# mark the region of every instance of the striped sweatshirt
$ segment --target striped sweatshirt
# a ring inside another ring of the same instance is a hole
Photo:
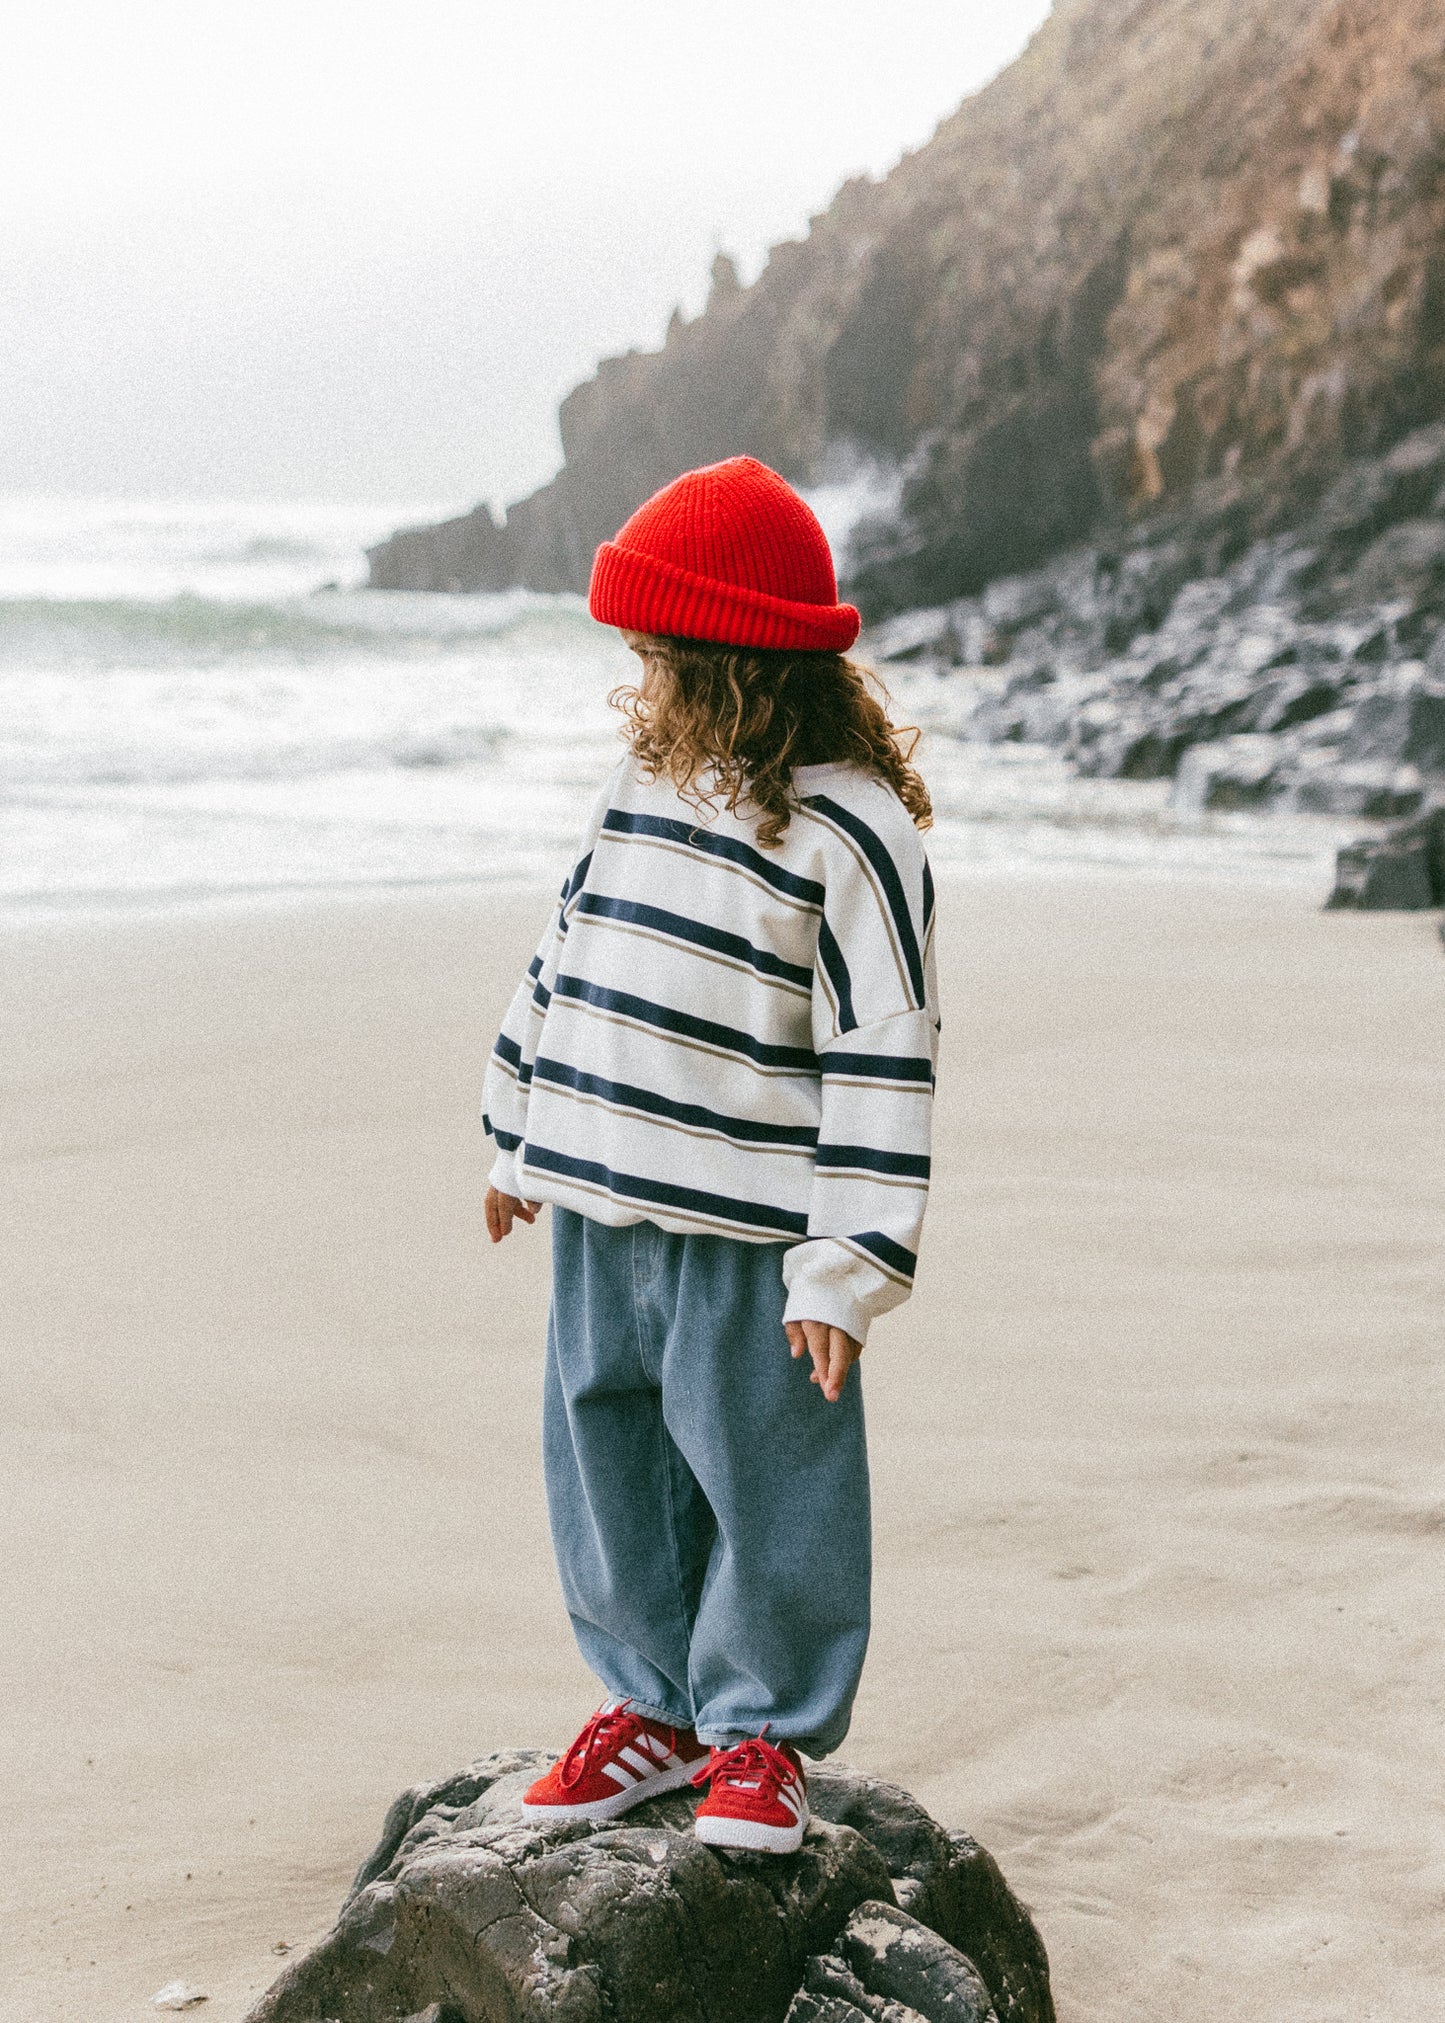
[[[629,756],[609,779],[530,969],[513,999],[486,1072],[483,1119],[497,1146],[491,1184],[516,1197],[559,1204],[611,1225],[647,1219],[668,1230],[785,1243],[786,1317],[835,1324],[862,1342],[873,1319],[911,1291],[929,1178],[930,1121],[938,1036],[931,877],[916,828],[892,789],[841,763],[795,769],[799,806],[780,844],[763,849],[748,810],[700,812],[666,782],[643,779]]]

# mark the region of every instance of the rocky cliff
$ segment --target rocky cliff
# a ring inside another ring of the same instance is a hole
[[[400,588],[582,587],[593,550],[650,491],[693,463],[750,451],[806,487],[864,465],[877,471],[883,508],[855,531],[844,573],[869,617],[967,596],[1104,531],[1227,513],[1235,546],[1291,528],[1353,460],[1378,456],[1409,431],[1445,414],[1445,0],[1062,0],[1025,54],[881,182],[849,182],[801,241],[779,246],[750,288],[720,260],[705,314],[673,325],[662,350],[607,360],[561,407],[564,464],[554,481],[495,521],[485,508],[442,527],[403,532],[372,553],[372,582]]]

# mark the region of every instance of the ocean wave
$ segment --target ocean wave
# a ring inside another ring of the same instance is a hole
[[[356,592],[269,603],[180,598],[152,602],[13,600],[0,609],[0,789],[139,786],[218,780],[292,779],[358,769],[431,771],[495,761],[505,748],[547,754],[546,769],[565,767],[568,752],[615,733],[604,698],[631,660],[617,638],[588,619],[579,600],[512,592],[490,597],[423,598]]]
[[[149,500],[0,497],[0,596],[21,597],[157,599],[183,591],[239,600],[301,595],[330,580],[356,586],[366,578],[365,548],[416,513],[397,505],[305,501]]]
[[[402,593],[350,590],[265,601],[205,597],[186,592],[162,599],[0,598],[0,668],[113,670],[117,668],[177,665],[212,666],[225,661],[281,657],[308,662],[319,656],[362,653],[421,657],[514,639],[540,645],[548,634],[573,637],[596,629],[581,598],[525,591],[420,598]]]
[[[26,789],[64,787],[165,787],[214,782],[301,780],[357,771],[428,770],[470,766],[499,759],[515,733],[500,725],[447,725],[390,735],[350,735],[257,741],[248,747],[231,740],[223,750],[206,741],[189,748],[138,743],[130,748],[55,745],[46,750],[8,748],[0,741],[0,794],[22,795]]]

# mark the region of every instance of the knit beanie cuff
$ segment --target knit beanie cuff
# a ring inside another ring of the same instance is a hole
[[[599,622],[651,635],[664,635],[761,648],[843,652],[855,642],[861,625],[859,611],[847,604],[828,605],[784,599],[764,592],[708,578],[615,542],[604,542],[596,552],[589,592],[589,610]]]

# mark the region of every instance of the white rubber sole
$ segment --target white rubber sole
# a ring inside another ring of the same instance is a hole
[[[784,1827],[722,1816],[702,1815],[695,1820],[695,1835],[698,1840],[710,1846],[776,1854],[792,1854],[800,1848],[810,1816],[807,1810],[795,1826]]]
[[[700,1758],[692,1763],[684,1763],[673,1769],[664,1770],[607,1798],[577,1805],[533,1804],[523,1801],[521,1811],[524,1818],[535,1823],[584,1820],[596,1823],[614,1819],[649,1799],[685,1786],[707,1758]]]

